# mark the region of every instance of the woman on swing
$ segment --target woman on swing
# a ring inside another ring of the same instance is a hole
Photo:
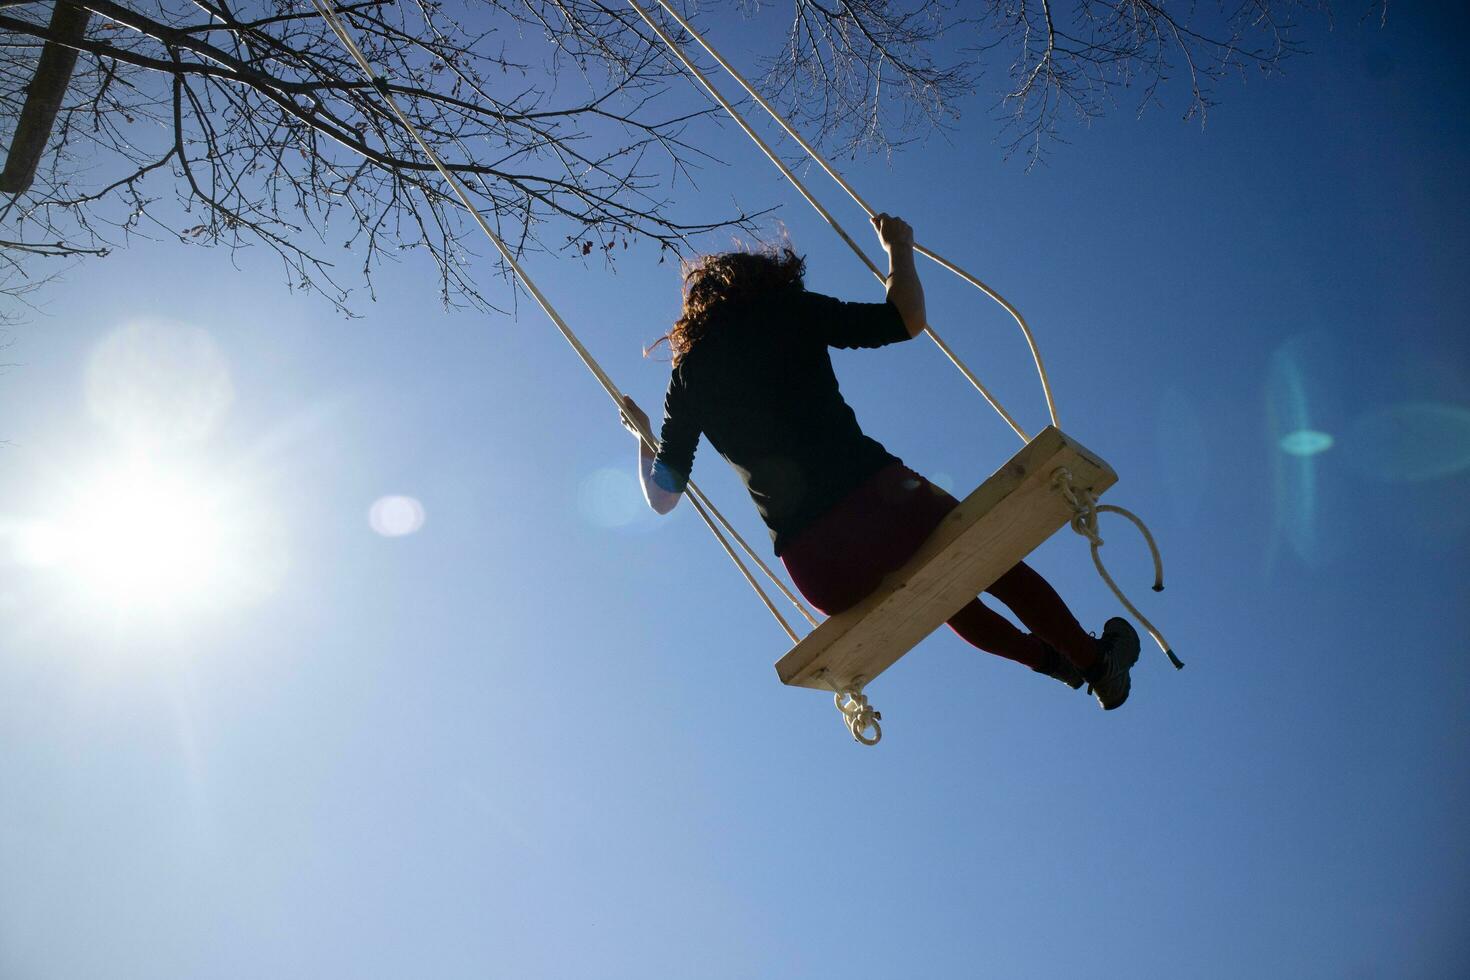
[[[677,505],[689,477],[701,432],[739,473],[773,537],[774,547],[801,594],[828,616],[855,605],[909,559],[958,502],[864,434],[840,393],[827,348],[874,348],[909,339],[923,331],[927,321],[923,291],[915,265],[912,228],[901,219],[883,214],[872,220],[891,264],[885,303],[845,302],[803,289],[804,261],[789,248],[706,256],[686,269],[683,313],[666,337],[674,360],[657,454],[640,442],[639,475],[646,498],[654,511],[665,515]],[[1090,637],[1047,581],[1023,562],[1016,565],[986,590],[1013,611],[1030,632],[1025,634],[976,598],[947,622],[962,639],[983,651],[1016,661],[1077,689],[1085,683],[1106,711],[1122,705],[1130,693],[1130,670],[1139,655],[1139,637],[1124,618],[1108,619],[1100,639]],[[648,418],[629,397],[624,399],[624,425],[648,430]]]

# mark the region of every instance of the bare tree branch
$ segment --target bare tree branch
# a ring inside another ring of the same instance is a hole
[[[998,54],[1009,59],[1006,68],[1010,86],[999,102],[1009,150],[1025,152],[1031,164],[1040,160],[1064,115],[1085,123],[1114,108],[1122,90],[1129,91],[1137,113],[1164,101],[1166,91],[1177,87],[1184,93],[1182,118],[1204,122],[1216,101],[1216,89],[1227,77],[1274,73],[1286,59],[1302,50],[1295,38],[1298,17],[1307,13],[1331,13],[1327,0],[1217,0],[1213,3],[1185,3],[1151,0],[991,0],[979,18],[982,42],[974,51],[981,61]]]
[[[290,286],[320,293],[343,311],[387,260],[418,251],[433,261],[444,303],[491,309],[484,263],[505,276],[497,258],[476,255],[475,232],[378,92],[388,90],[469,187],[476,204],[516,247],[607,257],[639,241],[681,254],[699,232],[746,226],[757,216],[739,211],[700,215],[674,199],[711,159],[696,128],[712,108],[690,110],[667,94],[678,70],[623,0],[352,0],[339,8],[382,77],[366,79],[303,0],[69,0],[91,16],[82,36],[55,31],[48,16],[54,4],[0,0],[0,136],[8,145],[46,44],[78,52],[77,63],[32,187],[0,205],[0,291],[45,281],[28,268],[64,256],[96,256],[139,239],[167,237],[234,250],[262,247],[279,260]],[[1326,11],[1326,0],[791,0],[781,46],[766,64],[765,89],[806,132],[841,149],[889,148],[951,123],[991,61],[1005,64],[999,103],[1007,146],[1038,160],[1064,118],[1096,119],[1126,90],[1139,111],[1179,92],[1187,119],[1204,119],[1220,83],[1233,74],[1273,71],[1296,50],[1295,17]],[[760,0],[724,0],[753,15]]]
[[[583,0],[507,0],[488,4],[492,26],[472,32],[463,25],[485,20],[466,6],[448,14],[444,3],[370,0],[341,8],[385,79],[364,80],[323,24],[287,0],[257,0],[237,14],[228,0],[76,0],[94,19],[83,39],[56,35],[33,6],[9,6],[0,16],[0,111],[21,104],[42,43],[65,43],[82,57],[35,186],[0,209],[16,243],[62,242],[75,253],[127,244],[134,236],[174,235],[186,241],[235,249],[264,246],[277,255],[292,286],[320,292],[345,311],[352,285],[327,243],[336,239],[368,285],[382,260],[411,249],[433,258],[445,302],[490,308],[479,282],[472,228],[400,124],[387,113],[377,89],[387,88],[475,191],[478,207],[514,229],[507,235],[525,248],[577,249],[594,240],[609,254],[612,242],[649,241],[678,253],[696,233],[751,221],[743,212],[690,220],[675,209],[666,187],[709,158],[686,138],[687,127],[706,112],[664,112],[658,96],[667,68],[647,40]],[[556,76],[510,60],[495,36],[531,23],[553,25],[559,38],[550,58],[577,60],[583,95],[569,99],[550,93]],[[9,261],[42,253],[16,246]],[[552,223],[571,231],[542,241]],[[611,37],[577,34],[590,23]]]

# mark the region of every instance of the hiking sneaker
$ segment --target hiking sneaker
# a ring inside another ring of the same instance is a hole
[[[1130,671],[1139,657],[1140,643],[1138,635],[1130,623],[1121,617],[1112,617],[1105,624],[1102,637],[1098,641],[1099,662],[1083,673],[1089,689],[1104,710],[1112,710],[1123,704],[1128,698],[1131,686]]]
[[[1080,689],[1086,681],[1082,671],[1052,646],[1037,638],[1047,651],[1049,659],[1046,667],[1032,667],[1034,671],[1059,680],[1073,689]]]

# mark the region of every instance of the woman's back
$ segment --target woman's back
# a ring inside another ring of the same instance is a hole
[[[898,459],[861,431],[854,413],[842,397],[827,347],[878,347],[910,338],[899,311],[889,303],[849,303],[792,286],[753,300],[732,304],[712,315],[708,330],[684,354],[670,376],[658,460],[678,485],[688,478],[698,437],[701,431],[738,472],[772,533],[778,556],[790,539],[876,471]]]

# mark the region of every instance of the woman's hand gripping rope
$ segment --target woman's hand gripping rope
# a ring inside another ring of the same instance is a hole
[[[623,395],[620,415],[620,421],[624,428],[637,437],[642,438],[651,436],[650,420],[648,416],[630,396]]]

